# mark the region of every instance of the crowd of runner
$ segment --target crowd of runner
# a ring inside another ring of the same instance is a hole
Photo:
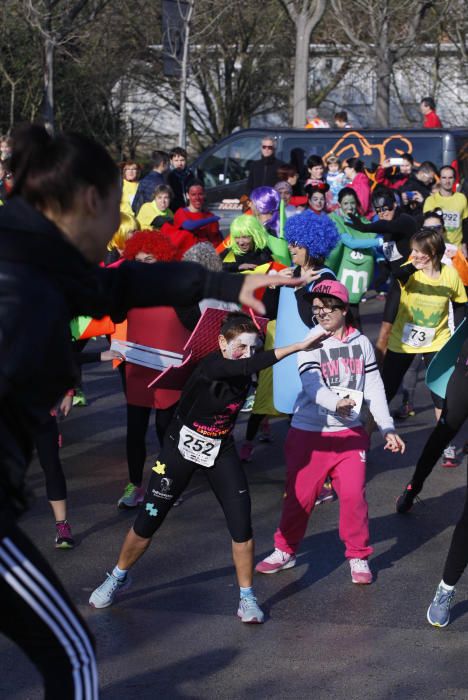
[[[232,541],[232,554],[239,590],[238,616],[244,623],[263,623],[264,615],[254,591],[254,573],[273,574],[293,567],[311,513],[318,504],[339,498],[339,531],[353,584],[372,584],[368,507],[365,491],[367,456],[375,426],[384,438],[384,449],[403,455],[406,448],[394,425],[413,416],[416,379],[442,351],[466,317],[468,277],[468,204],[454,164],[415,163],[410,153],[384,161],[372,175],[360,159],[311,155],[302,167],[276,159],[274,138],[261,139],[261,158],[253,163],[238,210],[225,231],[205,205],[205,186],[188,167],[186,150],[154,151],[150,170],[144,177],[139,163],[130,160],[116,166],[102,147],[79,136],[49,137],[41,127],[30,127],[1,142],[0,197],[0,282],[2,315],[0,432],[3,450],[0,478],[0,591],[4,602],[26,621],[36,619],[42,644],[31,644],[20,625],[0,624],[0,628],[27,652],[44,675],[47,697],[97,697],[97,678],[91,636],[53,572],[16,525],[17,516],[27,508],[26,471],[35,443],[56,525],[55,547],[72,550],[74,542],[67,505],[66,481],[60,459],[57,414],[67,415],[73,404],[86,405],[79,369],[87,362],[112,361],[118,369],[127,410],[126,439],[128,478],[116,507],[135,510],[136,518],[103,582],[90,594],[89,605],[105,609],[130,586],[130,568],[141,558],[172,507],[182,503],[184,491],[195,471],[203,472],[222,509]],[[436,421],[411,478],[396,501],[397,513],[407,514],[440,456],[444,467],[458,466],[463,446],[453,443],[468,414],[468,332],[443,396],[431,390]],[[290,421],[284,449],[286,487],[272,554],[255,564],[251,500],[244,465],[255,460],[255,440],[269,441],[272,417]],[[468,562],[468,497],[434,598],[426,613],[430,625],[447,626],[456,585]],[[182,380],[158,378],[189,341],[196,348],[201,326],[211,339]],[[381,326],[375,348],[363,332],[360,305],[375,295],[382,303]],[[153,409],[160,451],[146,480],[146,435]],[[236,447],[232,433],[241,409],[250,413],[244,441]],[[108,336],[109,349],[98,354],[86,348],[87,340],[95,335]],[[34,331],[39,352],[33,363],[29,361],[28,335]],[[391,415],[388,405],[401,389],[401,406]]]

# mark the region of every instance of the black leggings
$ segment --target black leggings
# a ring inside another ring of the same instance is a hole
[[[98,700],[98,680],[93,638],[86,625],[72,603],[54,572],[29,540],[17,527],[13,526],[0,541],[0,631],[18,645],[34,664],[43,677],[46,700],[59,700],[81,698],[85,700]]]
[[[250,442],[254,440],[255,436],[256,436],[262,422],[265,418],[266,414],[251,413],[247,424],[246,433],[246,440]]]
[[[49,416],[46,422],[37,428],[34,435],[39,461],[44,473],[46,482],[46,490],[48,501],[54,501],[65,500],[67,496],[66,482],[59,456],[59,432],[56,418],[53,416]]]
[[[167,433],[162,452],[152,472],[145,497],[134,525],[134,532],[141,537],[151,538],[163,522],[168,512],[187,486],[194,472],[199,469],[203,471],[224,513],[231,538],[236,542],[246,542],[252,538],[251,514],[251,504],[247,480],[232,439],[223,445],[213,467],[205,468],[183,458],[178,449],[179,434],[177,424],[173,423]]]
[[[129,476],[129,481],[137,486],[141,485],[146,457],[146,437],[150,416],[152,409],[148,407],[144,407],[127,404],[127,425],[126,446]],[[164,436],[172,419],[177,404],[165,409],[156,409],[155,414],[155,426],[156,432],[160,445],[163,445]]]
[[[387,402],[390,403],[397,393],[402,381],[414,358],[414,354],[400,353],[387,350],[384,361],[382,371],[382,377],[386,394]],[[436,394],[431,391],[431,395],[435,408],[443,408],[444,401]],[[423,353],[423,358],[426,368],[427,368],[436,353]]]
[[[446,447],[459,431],[468,416],[468,374],[464,369],[456,367],[448,383],[443,411],[440,419],[425,445],[418,461],[411,481],[415,494],[420,492],[426,479],[429,475]],[[468,490],[462,515],[455,528],[445,566],[443,576],[443,580],[449,585],[455,585],[461,576],[468,563]]]

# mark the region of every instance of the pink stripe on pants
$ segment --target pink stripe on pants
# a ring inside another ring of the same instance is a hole
[[[345,557],[366,559],[374,550],[369,545],[368,508],[365,493],[366,451],[369,446],[369,438],[363,428],[354,428],[332,433],[324,433],[312,432],[291,428],[288,433],[285,445],[285,451],[287,470],[285,495],[280,523],[274,537],[275,548],[292,554],[296,552],[304,536],[310,514],[314,508],[315,503],[328,474],[339,499],[339,535],[345,546]]]

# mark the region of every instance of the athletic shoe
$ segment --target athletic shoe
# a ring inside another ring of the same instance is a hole
[[[264,622],[264,614],[259,606],[255,597],[245,597],[240,599],[237,614],[243,623],[260,624]]]
[[[131,483],[129,483],[125,488],[124,492],[122,496],[118,502],[118,509],[126,509],[135,508],[143,502],[145,493],[144,489],[142,487],[138,487]]]
[[[392,412],[393,417],[398,420],[404,420],[410,417],[415,417],[416,413],[413,406],[408,403],[403,403],[399,408]]]
[[[258,573],[271,574],[294,567],[296,563],[296,558],[294,555],[287,553],[275,548],[272,554],[257,564],[255,569]]]
[[[441,466],[447,468],[453,468],[459,466],[459,462],[456,456],[456,445],[449,445],[444,451]]]
[[[131,584],[131,580],[128,574],[123,580],[118,579],[112,574],[107,573],[104,582],[99,587],[94,590],[89,599],[89,604],[95,608],[104,608],[112,605],[116,597],[122,593]]]
[[[450,608],[451,602],[455,594],[455,588],[449,591],[445,589],[439,584],[434,598],[427,611],[427,619],[430,624],[436,627],[445,627],[448,625],[450,617]]]
[[[56,524],[56,528],[55,547],[62,549],[70,549],[74,547],[74,541],[69,523],[65,520],[66,521],[58,522]]]
[[[250,462],[252,461],[252,457],[253,449],[254,449],[253,444],[248,442],[244,442],[241,447],[240,450],[240,460],[243,462]]]
[[[88,405],[88,402],[86,397],[84,393],[81,388],[76,388],[75,391],[72,404],[75,407],[84,407]]]
[[[251,412],[252,409],[254,404],[255,398],[255,392],[248,396],[242,408],[241,407],[241,412]]]
[[[373,579],[367,560],[358,558],[354,558],[349,560],[350,565],[352,582],[358,584],[362,584],[364,585],[371,584]]]
[[[261,428],[258,440],[263,443],[269,443],[272,441],[269,421],[267,416],[263,421],[261,425]]]
[[[408,483],[404,491],[398,498],[396,502],[396,513],[404,514],[410,511],[412,507],[417,496],[415,492],[411,483]]]
[[[337,496],[333,488],[330,480],[326,480],[315,502],[315,506],[319,505],[326,502],[331,502],[337,499]]]

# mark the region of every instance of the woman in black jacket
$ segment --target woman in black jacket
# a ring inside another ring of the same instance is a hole
[[[119,224],[119,170],[103,147],[84,137],[72,134],[50,137],[42,126],[28,126],[15,133],[12,161],[14,184],[9,201],[0,210],[0,614],[0,630],[20,645],[44,677],[46,699],[81,698],[93,700],[99,696],[93,638],[49,565],[16,525],[17,518],[27,507],[28,499],[24,483],[25,474],[31,458],[34,431],[43,423],[53,405],[77,380],[70,339],[69,321],[78,314],[99,318],[110,314],[118,322],[132,306],[187,305],[209,296],[249,304],[260,314],[265,309],[252,295],[256,288],[281,281],[265,276],[246,276],[211,273],[194,264],[167,263],[163,266],[126,263],[113,269],[96,266],[104,257],[107,244]]]

